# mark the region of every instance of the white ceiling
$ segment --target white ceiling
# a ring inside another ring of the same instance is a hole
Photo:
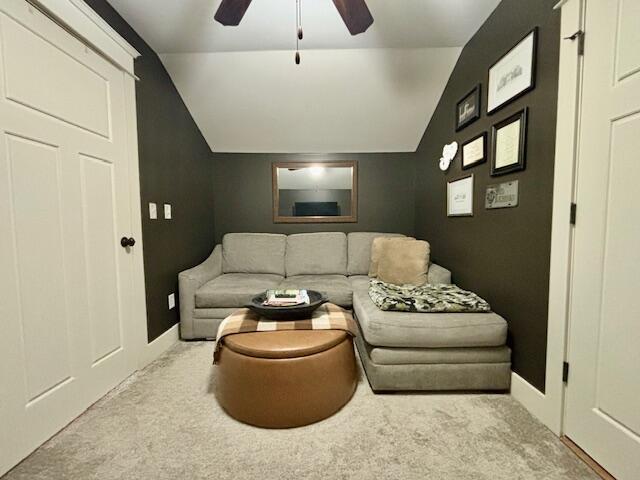
[[[289,50],[295,47],[295,0],[253,0],[239,26],[225,27],[212,20],[221,0],[108,0],[158,53],[182,53],[269,50]],[[301,44],[304,49],[460,47],[464,45],[498,4],[500,0],[366,0],[374,18],[374,23],[365,33],[355,36],[350,35],[331,0],[302,0],[302,20],[305,36]]]
[[[301,42],[302,64],[297,67],[292,60],[295,43],[295,0],[253,0],[239,27],[224,27],[212,19],[221,0],[108,0],[159,55],[213,152],[371,152],[414,151],[430,119],[462,48],[498,4],[498,0],[366,0],[375,21],[368,31],[355,37],[350,35],[331,0],[302,0],[302,17],[305,36]]]

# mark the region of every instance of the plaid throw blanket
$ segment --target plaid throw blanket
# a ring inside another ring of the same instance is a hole
[[[219,349],[225,336],[240,333],[291,330],[342,330],[355,337],[357,333],[357,327],[351,313],[334,304],[326,303],[315,310],[311,318],[307,319],[290,321],[281,321],[264,319],[247,308],[239,309],[223,320],[218,329],[216,340],[214,346],[214,364],[218,361]]]
[[[425,313],[468,313],[487,312],[491,311],[490,305],[483,299],[474,293],[462,289],[456,285],[446,284],[426,284],[421,286],[405,285],[400,286],[383,282],[375,279],[370,279],[369,295],[372,300],[381,310],[390,311],[418,312]]]

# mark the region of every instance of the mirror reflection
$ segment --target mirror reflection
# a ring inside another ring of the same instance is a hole
[[[339,163],[309,164],[280,164],[274,165],[274,220],[280,222],[321,221],[355,221],[355,185],[356,169],[355,162],[341,162]]]

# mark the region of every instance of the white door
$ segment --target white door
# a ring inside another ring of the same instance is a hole
[[[566,396],[565,434],[620,480],[640,479],[640,0],[586,0],[584,73],[577,170],[577,220],[575,228],[574,260],[570,314],[569,353],[570,370]]]
[[[50,437],[135,369],[135,354],[132,343],[132,264],[130,251],[120,246],[120,237],[130,237],[131,227],[123,73],[23,0],[2,0],[0,7],[0,300],[0,475]]]

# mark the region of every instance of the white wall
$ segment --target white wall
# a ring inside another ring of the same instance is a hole
[[[160,55],[164,64],[213,151],[218,152],[278,152],[305,153],[350,152],[415,152],[462,48],[446,48],[386,49],[351,49],[302,51],[302,64],[294,65],[294,51],[228,52]]]

